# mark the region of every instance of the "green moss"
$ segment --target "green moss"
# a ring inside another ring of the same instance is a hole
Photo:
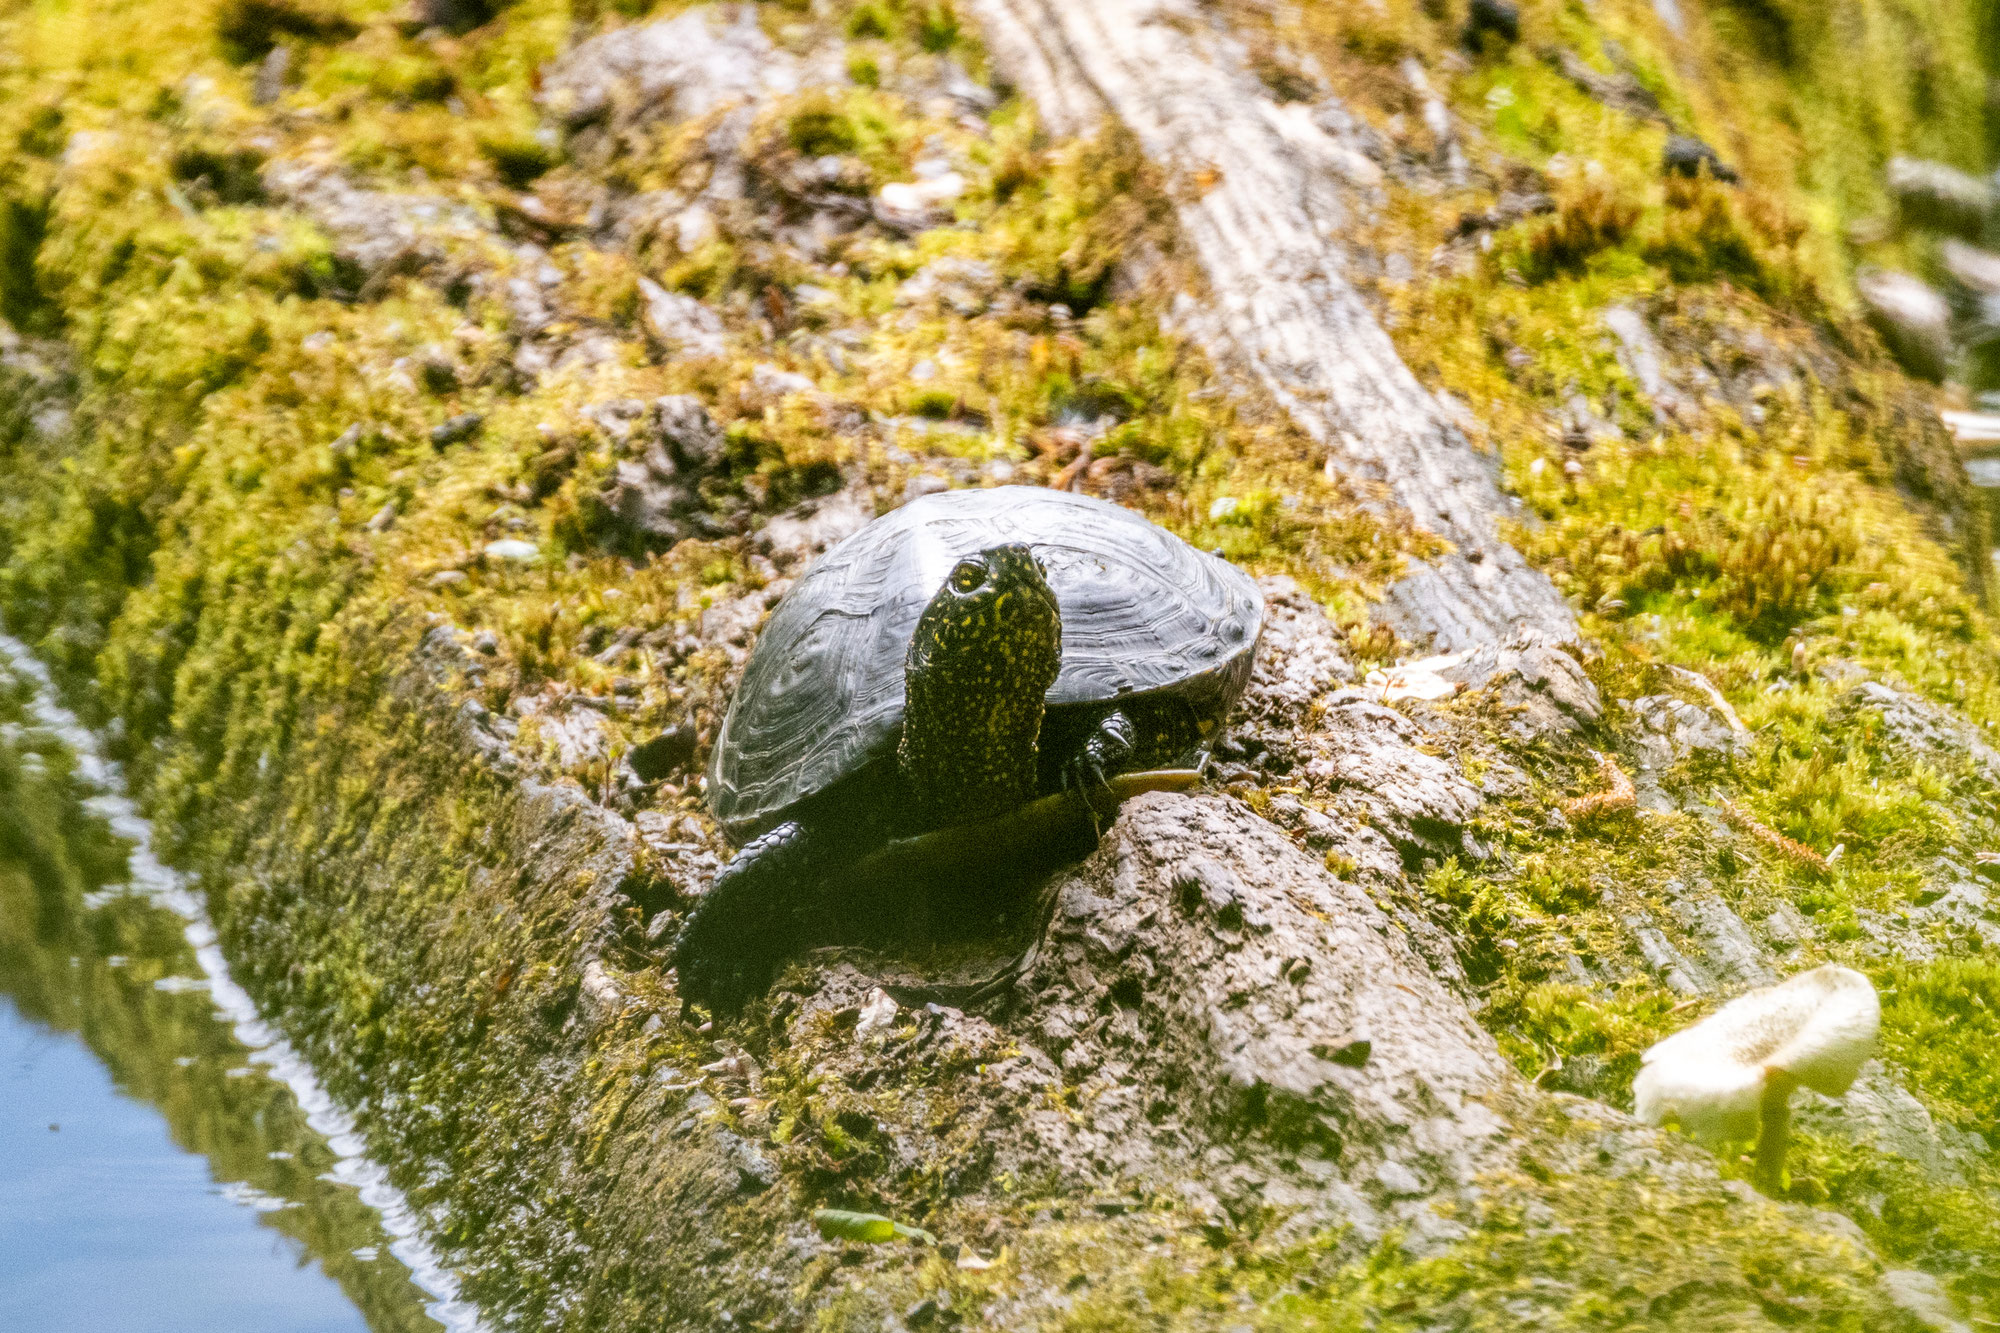
[[[208,869],[217,915],[250,983],[390,1146],[419,1203],[447,1206],[474,1291],[522,1322],[615,1328],[710,1322],[728,1285],[687,1227],[774,1238],[803,1198],[930,1219],[985,1169],[970,1130],[917,1178],[899,1179],[862,1121],[910,1114],[929,1088],[857,1092],[775,1059],[768,1090],[785,1191],[721,1205],[645,1132],[687,1118],[646,1076],[709,1054],[678,1024],[644,1035],[643,1016],[675,1009],[630,905],[606,907],[586,878],[522,866],[517,794],[440,743],[454,705],[569,692],[638,701],[607,714],[617,748],[690,716],[711,727],[726,663],[710,652],[662,669],[618,637],[688,622],[767,577],[738,535],[653,552],[626,544],[601,505],[613,448],[577,409],[601,398],[697,392],[724,423],[729,452],[703,504],[743,524],[851,479],[893,496],[918,474],[1067,482],[1119,499],[1256,570],[1295,574],[1351,628],[1358,657],[1393,653],[1367,604],[1433,541],[1325,474],[1323,452],[1279,414],[1216,392],[1217,370],[1160,318],[1168,295],[1200,286],[1177,253],[1166,185],[1126,140],[1051,143],[1017,102],[982,137],[886,91],[926,51],[980,63],[950,6],[871,3],[844,11],[856,88],[779,104],[751,136],[753,169],[844,154],[869,193],[944,152],[969,178],[951,228],[835,243],[816,267],[723,236],[685,255],[662,240],[623,256],[552,244],[566,311],[634,343],[640,274],[715,301],[746,348],[709,365],[624,363],[514,391],[497,299],[397,277],[362,301],[327,237],[257,197],[257,154],[324,149],[370,184],[409,190],[412,169],[471,200],[535,186],[556,202],[588,169],[535,139],[531,76],[583,12],[528,0],[450,42],[407,37],[383,5],[326,14],[265,4],[192,13],[101,3],[20,11],[1,27],[0,308],[21,331],[66,336],[81,380],[75,433],[58,444],[0,418],[0,601],[100,715],[122,719],[126,759],[185,860]],[[1852,25],[1775,7],[1783,37],[1754,52],[1727,45],[1741,8],[1703,11],[1686,48],[1666,44],[1643,2],[1594,9],[1528,4],[1529,41],[1445,77],[1478,159],[1502,151],[1552,175],[1558,210],[1496,234],[1491,251],[1423,283],[1376,290],[1417,372],[1468,402],[1536,521],[1520,543],[1579,603],[1608,696],[1673,690],[1664,662],[1707,671],[1758,735],[1750,753],[1663,776],[1687,813],[1579,830],[1549,827],[1547,810],[1596,782],[1576,744],[1537,750],[1530,793],[1490,804],[1475,833],[1503,855],[1432,866],[1419,903],[1449,922],[1502,1050],[1542,1084],[1622,1102],[1639,1050],[1693,1016],[1633,953],[1618,912],[1659,909],[1663,882],[1703,880],[1750,920],[1787,901],[1819,929],[1794,959],[1855,958],[1866,920],[1916,902],[1929,864],[1984,828],[1965,773],[1912,766],[1812,663],[1842,657],[1993,726],[2000,687],[1980,592],[1941,533],[1966,512],[1961,480],[1915,423],[1926,410],[1842,314],[1842,222],[1877,206],[1873,173],[1890,150],[1969,158],[1965,11],[1924,0],[1866,0]],[[1554,1226],[1495,1205],[1425,1257],[1330,1234],[1300,1245],[1176,1235],[1135,1275],[1077,1288],[1077,1328],[1236,1322],[1292,1327],[1518,1327],[1521,1301],[1558,1327],[1866,1324],[1865,1261],[1768,1213],[1660,1204],[1652,1183],[1578,1180],[1575,1162],[1493,1191],[1549,1209]],[[1656,424],[1598,328],[1597,312],[1617,302],[1659,313],[1679,347],[1744,348],[1753,333],[1833,370],[1693,425]],[[1890,1254],[1971,1279],[1987,1215],[1886,1163],[1826,1144],[1794,1176],[1858,1219]],[[1938,964],[1885,977],[1889,1059],[1947,1119],[1991,1124],[1992,1095],[1952,1023],[1989,984]],[[1457,16],[1401,5],[1306,8],[1283,20],[1378,127],[1416,110],[1389,61],[1455,44]],[[1658,180],[1661,126],[1605,109],[1535,52],[1553,41],[1637,82],[1746,171],[1748,190]],[[568,1037],[583,943],[611,937],[636,1006],[582,1049]],[[297,137],[256,148],[271,125],[201,87],[247,88],[246,60],[295,41]],[[408,687],[426,615],[496,633],[498,652],[430,697]],[[1821,883],[1698,813],[1717,784],[1792,838],[1847,855]],[[1481,193],[1396,194],[1367,243],[1428,255]],[[998,1293],[1007,1282],[917,1265],[825,1302],[827,1326],[867,1326],[885,1291]],[[807,395],[771,403],[745,391],[757,360],[806,374],[845,409],[896,424],[887,442],[842,433]],[[691,139],[630,145],[603,170],[622,190],[677,188]],[[1078,1253],[1028,1255],[1026,1271],[1128,1270],[1147,1238],[1078,1229]],[[913,303],[903,281],[940,260],[986,266],[994,281],[970,306]],[[1621,436],[1566,453],[1546,427],[1571,396],[1585,396]],[[448,347],[457,369],[391,392],[388,369]],[[475,555],[517,527],[546,557],[517,569]],[[518,262],[496,243],[469,242],[460,260],[504,285]],[[486,416],[480,437],[438,453],[429,428],[467,410]],[[1006,1197],[1058,1197],[1058,1184],[995,1182]],[[819,335],[857,329],[866,351],[848,356]],[[565,776],[599,790],[609,759]]]
[[[1884,997],[1883,1048],[1886,1056],[1906,1071],[1912,1085],[1937,1112],[1949,1120],[1993,1139],[2000,1136],[2000,1071],[1987,1056],[2000,1029],[2000,964],[1983,957],[1947,957],[1924,963],[1900,963],[1883,970],[1877,978]]]
[[[1584,267],[1592,258],[1621,244],[1639,223],[1640,206],[1603,181],[1586,180],[1567,185],[1551,219],[1530,224],[1520,238],[1518,270],[1529,283],[1546,281],[1559,273]],[[1508,263],[1504,249],[1500,263]]]
[[[917,41],[924,50],[935,53],[947,52],[959,43],[961,36],[961,24],[954,5],[947,0],[943,3],[925,3],[918,8],[915,25]]]
[[[1664,1207],[1657,1180],[1552,1178],[1535,1154],[1551,1152],[1567,1131],[1558,1130],[1527,1156],[1533,1174],[1489,1181],[1509,1198],[1445,1220],[1460,1238],[1414,1253],[1397,1234],[1363,1250],[1338,1231],[1279,1246],[1236,1240],[1208,1250],[1162,1245],[1136,1275],[1090,1286],[1060,1326],[1079,1331],[1210,1328],[1222,1324],[1258,1329],[1375,1330],[1544,1328],[1566,1330],[1643,1327],[1737,1329],[1792,1325],[1855,1330],[1898,1327],[1901,1317],[1872,1292],[1873,1264],[1845,1237],[1801,1226],[1778,1233],[1776,1210],[1723,1193]]]
[[[849,56],[846,68],[849,79],[856,84],[868,88],[875,88],[879,86],[881,78],[881,68],[873,57],[864,52],[855,52]]]
[[[1790,1160],[1790,1196],[1816,1205],[1837,1207],[1855,1219],[1888,1262],[1947,1275],[1947,1285],[1959,1299],[1987,1316],[2000,1305],[2000,1214],[1991,1203],[1997,1180],[1990,1162],[1974,1162],[1963,1168],[1960,1180],[1941,1181],[1921,1164],[1852,1143],[1809,1133],[1796,1136]]]
[[[48,228],[48,199],[32,197],[11,197],[0,203],[0,315],[15,327],[39,333],[50,329],[60,317],[42,293],[37,273],[37,259]]]
[[[864,3],[855,6],[847,21],[847,34],[854,39],[877,39],[889,37],[893,29],[892,9],[885,3]]]
[[[555,151],[529,134],[487,138],[479,145],[504,183],[514,189],[525,189],[555,166],[560,157]]]
[[[860,146],[862,135],[851,119],[828,100],[793,111],[787,125],[787,136],[792,147],[801,154],[811,157],[852,152]]]

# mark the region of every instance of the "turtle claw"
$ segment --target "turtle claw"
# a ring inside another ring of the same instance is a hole
[[[1094,833],[1102,833],[1099,794],[1112,795],[1108,775],[1122,770],[1134,754],[1137,739],[1135,727],[1122,711],[1113,711],[1102,719],[1095,730],[1061,766],[1061,786],[1064,791],[1075,791],[1082,796],[1091,816]]]
[[[1074,792],[1082,798],[1091,818],[1094,835],[1101,836],[1102,830],[1098,793],[1111,794],[1109,780],[1103,766],[1086,746],[1062,770],[1062,789],[1066,792]]]

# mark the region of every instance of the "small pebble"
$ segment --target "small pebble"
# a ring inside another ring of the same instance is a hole
[[[484,549],[484,553],[489,559],[519,562],[532,562],[539,557],[539,548],[534,542],[511,538],[490,542]]]
[[[431,430],[430,437],[433,446],[441,448],[468,439],[478,431],[483,423],[483,415],[476,413],[465,413],[453,417]]]
[[[881,988],[877,987],[871,991],[866,1003],[861,1010],[855,1029],[857,1037],[865,1037],[877,1032],[885,1032],[893,1025],[899,1008],[896,1001]]]
[[[1706,173],[1718,182],[1734,183],[1739,180],[1738,173],[1723,162],[1714,148],[1700,139],[1688,135],[1670,135],[1663,150],[1662,169],[1666,174],[1694,178]]]

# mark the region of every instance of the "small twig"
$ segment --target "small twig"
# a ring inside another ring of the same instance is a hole
[[[1064,467],[1049,483],[1050,489],[1069,491],[1074,489],[1078,480],[1086,467],[1093,461],[1094,453],[1091,440],[1086,439],[1081,443],[1077,457]]]
[[[1776,853],[1802,867],[1829,878],[1833,872],[1829,860],[1813,849],[1786,836],[1758,820],[1745,809],[1729,798],[1718,794],[1718,805],[1726,820],[1734,827],[1754,838]]]
[[[1564,802],[1563,810],[1572,821],[1581,822],[1629,813],[1636,809],[1636,789],[1612,757],[1601,752],[1595,752],[1599,773],[1607,788],[1604,792]]]
[[[1684,667],[1669,665],[1666,671],[1704,694],[1729,726],[1735,746],[1740,750],[1747,750],[1751,739],[1751,734],[1734,709],[1716,685],[1703,674]]]

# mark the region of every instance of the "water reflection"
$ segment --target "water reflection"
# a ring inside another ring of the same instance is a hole
[[[375,1209],[337,1175],[352,1177],[284,1085],[260,1066],[217,1011],[182,918],[144,895],[120,889],[122,849],[62,786],[59,755],[27,755],[0,696],[0,1212],[0,1323],[25,1329],[236,1332],[285,1330],[399,1333],[439,1330]]]

